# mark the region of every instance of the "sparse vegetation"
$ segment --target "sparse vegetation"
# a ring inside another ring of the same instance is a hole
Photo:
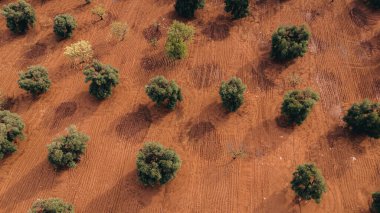
[[[353,104],[343,119],[346,123],[348,127],[352,129],[353,131],[361,134],[365,134],[376,139],[380,138],[380,103],[373,103],[367,99],[362,102]]]
[[[76,21],[73,16],[72,16],[68,14],[63,14],[56,16],[54,20],[54,32],[57,37],[63,39],[72,37],[73,31],[76,29],[77,25]]]
[[[70,45],[70,46],[65,47],[64,55],[70,59],[71,59],[73,63],[85,63],[91,60],[93,56],[93,53],[92,46],[88,41],[82,40],[80,41],[79,41]]]
[[[95,6],[91,11],[91,13],[99,17],[101,19],[99,20],[104,20],[104,19],[106,15],[106,9],[103,7],[105,6],[99,5]]]
[[[51,198],[47,199],[39,199],[34,202],[31,208],[28,212],[29,213],[74,213],[74,208],[72,204],[66,203],[60,199],[58,198]]]
[[[308,115],[312,109],[314,105],[319,99],[319,95],[310,89],[305,89],[307,90],[294,90],[287,92],[284,98],[281,109],[282,115],[286,117],[289,123],[294,123],[298,125],[301,125]]]
[[[89,138],[88,136],[83,133],[79,132],[76,127],[73,125],[67,128],[68,134],[54,139],[50,145],[48,145],[48,159],[50,163],[55,167],[53,168],[60,169],[71,168],[75,167],[80,160],[81,156],[85,152]]]
[[[313,199],[316,203],[320,203],[322,196],[326,191],[326,186],[324,178],[318,168],[313,164],[304,164],[298,166],[296,170],[293,174],[293,180],[291,181],[292,189],[296,194],[299,200],[309,200]]]
[[[23,121],[16,113],[12,113],[9,111],[5,110],[1,110],[0,113],[0,159],[2,159],[5,155],[10,154],[16,151],[18,149],[17,148],[14,142],[18,138],[23,140],[24,136],[23,132],[25,125]]]
[[[124,38],[127,32],[128,28],[127,24],[122,22],[113,22],[111,26],[111,32],[114,37],[120,41],[124,40]]]
[[[90,94],[100,100],[107,98],[111,96],[113,87],[117,86],[119,82],[119,71],[111,66],[103,64],[98,61],[94,60],[92,64],[86,67],[84,71],[83,72],[86,77],[85,81],[86,83],[90,81],[91,81],[89,88],[89,90]]]
[[[225,11],[232,14],[235,19],[237,19],[245,17],[249,14],[248,7],[249,9],[249,0],[225,0]]]
[[[244,100],[244,93],[246,89],[246,85],[243,84],[240,78],[233,77],[228,81],[226,82],[222,82],[219,92],[220,96],[221,96],[222,102],[224,107],[231,112],[235,111],[243,104]]]
[[[287,60],[291,60],[304,55],[307,51],[308,47],[308,43],[310,35],[309,31],[308,31],[304,25],[299,27],[295,26],[287,26],[285,27],[279,27],[276,32],[272,36],[272,50],[271,55],[273,59],[281,61]]]
[[[175,7],[175,9],[178,15],[184,18],[193,18],[196,10],[204,7],[205,3],[205,0],[176,0]]]
[[[288,80],[288,84],[292,87],[295,87],[302,83],[303,79],[297,74],[295,73],[293,73],[289,75],[287,79]]]
[[[380,192],[374,192],[372,195],[372,201],[370,209],[371,213],[379,213],[380,211]]]
[[[367,5],[369,7],[375,9],[380,9],[380,0],[360,0]]]
[[[4,7],[2,11],[3,16],[5,16],[7,24],[7,27],[14,33],[18,34],[22,34],[26,32],[31,28],[33,27],[36,21],[36,17],[35,12],[32,6],[25,1],[24,0],[20,0],[16,3],[11,3],[5,6]]]
[[[177,101],[182,101],[183,97],[182,96],[181,90],[175,81],[173,81],[173,80],[169,82],[165,77],[161,76],[158,76],[150,80],[149,84],[145,86],[145,89],[146,93],[152,101],[153,101],[158,105],[164,104],[170,109],[174,109],[177,103]]]
[[[181,166],[181,161],[179,157],[174,150],[166,148],[160,144],[155,142],[149,142],[144,144],[143,148],[138,151],[136,165],[137,163],[137,174],[140,180],[144,185],[148,186],[152,186],[161,185],[165,184],[171,180],[176,176],[177,171]]]
[[[50,78],[49,80],[48,72],[46,68],[42,66],[32,66],[28,68],[26,72],[21,72],[19,75],[20,77],[18,81],[19,87],[25,90],[31,94],[35,97],[42,94],[47,92],[50,87],[51,83]]]
[[[181,59],[186,57],[187,55],[187,43],[188,43],[192,40],[194,33],[194,28],[183,23],[176,21],[175,20],[171,26],[170,26],[168,34],[168,38],[165,47],[167,55],[171,58],[177,59]]]

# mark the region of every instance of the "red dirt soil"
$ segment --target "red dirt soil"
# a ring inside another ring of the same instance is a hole
[[[380,45],[379,41],[380,15],[351,0],[297,0],[285,1],[269,0],[251,1],[251,16],[240,20],[232,20],[223,10],[223,0],[207,0],[206,7],[196,12],[196,18],[186,22],[196,27],[195,40],[189,47],[189,58],[174,63],[166,58],[163,51],[167,27],[176,17],[173,8],[174,0],[114,0],[94,2],[85,6],[78,0],[47,0],[43,3],[33,0],[37,15],[36,27],[23,36],[14,36],[6,29],[4,19],[0,19],[0,57],[1,89],[15,100],[11,110],[21,115],[26,124],[26,140],[18,144],[18,151],[0,162],[0,212],[25,212],[37,198],[59,197],[75,205],[77,212],[301,212],[367,212],[371,192],[380,190],[379,141],[353,136],[344,131],[341,119],[350,104],[366,98],[376,101],[380,100]],[[72,68],[63,54],[64,47],[81,39],[91,41],[98,59],[119,69],[121,73],[120,84],[109,99],[99,102],[90,97],[81,70]],[[176,150],[184,162],[175,180],[160,188],[144,188],[137,182],[135,160],[137,152],[146,141],[156,141]],[[276,122],[284,93],[291,88],[287,79],[294,73],[304,79],[297,88],[310,87],[320,93],[321,99],[303,125],[293,129],[279,127]],[[91,137],[86,154],[76,168],[56,173],[47,160],[47,145],[71,123]],[[271,34],[278,26],[288,24],[306,24],[313,33],[308,53],[291,64],[274,64],[269,58]],[[311,201],[300,206],[293,204],[294,194],[289,185],[296,165],[314,161],[325,177],[328,190],[319,205]],[[150,78],[161,74],[170,79],[175,79],[183,89],[184,100],[173,113],[157,107],[145,96],[144,86]],[[48,67],[53,84],[49,92],[36,101],[17,87],[18,71],[36,63]],[[226,114],[221,106],[218,90],[221,81],[234,76],[240,77],[248,86],[245,103],[236,113]],[[72,13],[80,24],[72,39],[57,42],[52,31],[52,20],[58,13]],[[129,32],[123,42],[113,41],[109,35],[111,22],[118,20],[128,22]],[[152,24],[157,21],[162,25],[156,50],[147,41]],[[103,3],[109,12],[105,20],[98,22],[89,10],[98,3]],[[229,151],[243,145],[249,156],[232,161]],[[3,5],[10,0],[2,0]]]

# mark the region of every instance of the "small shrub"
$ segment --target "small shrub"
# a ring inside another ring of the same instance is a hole
[[[205,0],[176,0],[175,7],[175,9],[178,15],[184,18],[193,18],[196,10],[204,7],[205,3]]]
[[[103,6],[99,5],[97,6],[96,6],[91,10],[92,14],[93,14],[99,17],[101,19],[99,20],[104,20],[104,18],[106,15],[106,10]]]
[[[111,32],[114,37],[120,41],[124,40],[124,38],[127,32],[128,27],[126,23],[120,22],[113,22],[111,26]]]
[[[151,100],[154,101],[157,105],[166,104],[167,108],[172,109],[174,109],[176,105],[177,101],[182,101],[182,95],[181,90],[175,81],[173,81],[173,80],[169,82],[165,77],[161,76],[158,76],[150,80],[149,84],[145,86],[145,89],[146,93]]]
[[[292,87],[295,87],[302,83],[303,79],[297,74],[295,73],[293,73],[289,75],[287,79],[288,80],[288,84]]]
[[[73,31],[74,30],[76,29],[77,25],[76,21],[75,21],[74,17],[68,14],[63,14],[56,16],[54,20],[54,32],[56,36],[62,39],[68,38],[72,37]]]
[[[100,100],[104,99],[112,95],[112,88],[119,84],[119,74],[118,70],[114,68],[109,65],[105,65],[95,60],[91,65],[87,66],[83,72],[86,77],[85,81],[86,83],[90,81],[91,81],[89,88],[89,90],[90,94]]]
[[[48,145],[48,159],[51,164],[57,169],[71,168],[75,167],[80,160],[81,156],[85,152],[89,138],[88,136],[83,133],[79,132],[76,127],[72,125],[67,130],[68,134],[54,139],[50,145]]]
[[[364,3],[369,7],[375,9],[380,9],[380,1],[378,0],[360,0]]]
[[[46,68],[42,66],[32,66],[28,68],[26,72],[21,72],[19,75],[20,77],[18,81],[19,87],[25,90],[31,94],[35,97],[42,94],[47,92],[50,87],[51,83],[50,78],[49,80],[48,72]]]
[[[376,192],[372,194],[372,201],[370,209],[371,213],[379,213],[380,211],[380,192]]]
[[[87,41],[82,40],[80,41],[79,41],[70,45],[70,46],[65,47],[64,55],[69,58],[75,63],[75,62],[79,61],[79,63],[83,63],[87,62],[91,60],[93,56],[93,52],[91,44]]]
[[[31,28],[33,27],[36,21],[35,11],[34,10],[32,6],[25,1],[24,0],[20,0],[16,3],[11,3],[5,6],[4,7],[2,12],[3,16],[5,16],[7,24],[7,26],[13,33],[22,34],[26,32]]]
[[[221,96],[222,102],[224,107],[231,112],[235,111],[243,104],[244,100],[244,95],[243,95],[246,89],[246,85],[243,84],[240,78],[232,77],[229,81],[225,82],[222,82],[219,92],[220,96]]]
[[[89,4],[93,1],[91,0],[85,0],[86,5],[87,4]]]
[[[298,166],[296,170],[293,174],[293,180],[291,181],[292,189],[301,200],[309,200],[313,199],[316,203],[320,203],[321,198],[323,193],[326,192],[326,186],[324,178],[318,168],[313,164],[304,164]]]
[[[162,146],[161,144],[153,142],[149,142],[144,144],[143,148],[138,152],[136,161],[137,167],[137,174],[140,180],[144,185],[149,186],[163,185],[173,179],[176,175],[177,170],[181,167],[181,161],[179,157],[174,150],[169,149]]]
[[[285,116],[289,122],[290,123],[294,123],[298,125],[301,125],[308,115],[312,109],[314,105],[319,99],[319,95],[311,90],[309,89],[305,89],[307,90],[294,90],[287,92],[285,96],[284,97],[284,102],[283,100],[281,111],[283,116]]]
[[[183,23],[176,21],[175,20],[171,26],[170,26],[168,34],[168,38],[166,43],[165,48],[167,54],[170,58],[179,59],[185,58],[187,55],[187,43],[191,41],[193,37],[194,33],[194,28]]]
[[[47,199],[39,199],[34,202],[31,208],[28,212],[29,213],[74,213],[74,208],[72,204],[66,203],[60,199],[58,198],[51,198]]]
[[[10,154],[17,150],[17,148],[15,144],[14,143],[17,138],[22,139],[24,138],[23,131],[25,125],[22,119],[15,113],[11,113],[11,112],[6,110],[2,110],[1,112],[0,110],[0,159],[2,159],[5,155]]]
[[[286,60],[291,60],[304,55],[307,51],[308,47],[308,43],[310,35],[309,31],[307,30],[305,26],[295,27],[297,26],[290,26],[286,27],[279,27],[276,32],[272,36],[272,50],[271,55],[273,59],[281,61]]]
[[[343,119],[346,123],[348,127],[349,127],[354,131],[358,133],[365,134],[376,139],[380,138],[380,103],[373,103],[369,100],[365,100],[361,103],[357,103],[352,105]]]
[[[232,14],[235,19],[237,19],[245,17],[249,14],[248,8],[249,6],[249,0],[225,0],[225,11]]]

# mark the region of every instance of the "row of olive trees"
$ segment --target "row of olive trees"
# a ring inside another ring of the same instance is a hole
[[[205,1],[207,0],[176,0],[175,6],[175,10],[178,15],[184,18],[193,18],[196,10],[199,9],[203,8],[205,5]],[[248,6],[249,8],[249,0],[225,0],[225,11],[232,14],[232,16],[236,19],[242,18],[247,16],[249,13]]]

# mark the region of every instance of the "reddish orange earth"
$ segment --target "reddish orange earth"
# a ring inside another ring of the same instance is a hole
[[[351,104],[367,98],[377,102],[380,98],[380,14],[367,9],[360,4],[349,0],[297,0],[283,1],[271,0],[251,1],[251,16],[240,20],[232,20],[223,10],[223,0],[208,0],[204,9],[197,11],[196,18],[186,22],[196,28],[195,40],[189,45],[189,58],[173,63],[164,56],[164,45],[168,26],[176,17],[173,7],[174,0],[124,0],[94,1],[89,5],[83,6],[84,1],[72,0],[47,0],[43,2],[35,0],[31,4],[36,8],[37,22],[35,28],[23,36],[13,36],[5,26],[4,17],[0,22],[0,88],[15,101],[10,110],[21,115],[26,124],[26,140],[18,143],[18,151],[0,162],[0,212],[26,212],[37,198],[59,197],[75,205],[77,212],[301,212],[367,212],[371,192],[380,190],[379,141],[350,135],[343,129],[342,116]],[[91,42],[98,59],[119,69],[121,74],[120,84],[109,99],[99,102],[90,97],[81,69],[73,68],[63,54],[64,47],[78,40],[87,40]],[[146,141],[156,141],[176,150],[184,162],[174,181],[160,188],[144,188],[137,181],[135,161],[137,151]],[[47,145],[72,123],[91,137],[86,154],[76,168],[56,173],[47,160]],[[312,33],[308,54],[290,64],[274,64],[269,57],[271,35],[279,25],[306,24]],[[290,76],[299,76],[302,80],[295,88],[312,88],[321,95],[321,99],[303,125],[293,129],[279,127],[276,122],[284,93],[293,88],[289,83]],[[326,180],[328,190],[319,205],[310,201],[300,207],[293,203],[294,195],[289,183],[296,165],[313,161],[321,170]],[[185,100],[172,112],[157,107],[145,96],[144,85],[155,75],[163,75],[169,79],[175,79],[182,88]],[[53,84],[50,91],[35,101],[17,86],[18,72],[36,63],[48,67]],[[248,87],[245,97],[245,103],[236,113],[226,114],[222,108],[218,92],[220,82],[233,76],[239,76]],[[52,31],[53,18],[59,13],[70,13],[77,19],[79,26],[71,39],[57,42]],[[110,26],[113,21],[125,21],[130,28],[123,42],[115,42],[110,35]],[[109,15],[101,22],[91,14],[91,7],[104,3]],[[151,25],[156,22],[160,23],[161,31],[156,49],[148,41],[153,35]],[[243,147],[248,156],[233,161],[229,151]],[[3,0],[2,5],[11,2]]]

